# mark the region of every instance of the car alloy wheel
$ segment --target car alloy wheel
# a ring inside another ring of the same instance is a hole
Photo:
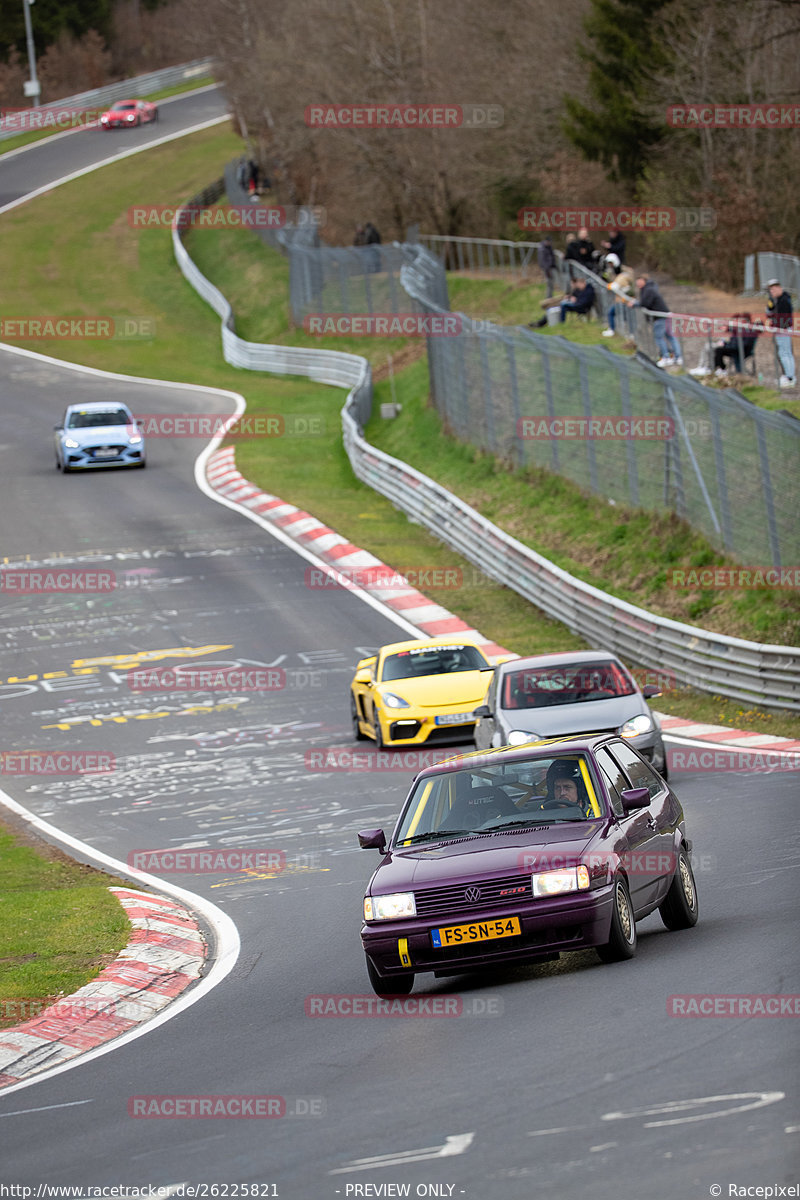
[[[595,947],[602,961],[609,963],[624,961],[633,957],[637,947],[637,934],[635,920],[627,884],[622,876],[617,876],[614,886],[613,905],[609,941],[604,945]]]
[[[366,740],[366,735],[361,731],[359,722],[356,702],[351,692],[350,703],[352,729],[355,740],[360,741]]]
[[[659,909],[659,913],[666,928],[672,931],[689,928],[696,925],[699,915],[699,905],[696,886],[690,861],[685,848],[681,848],[674,877],[666,896]]]

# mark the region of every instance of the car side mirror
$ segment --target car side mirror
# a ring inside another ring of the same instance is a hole
[[[642,695],[646,700],[662,694],[661,688],[655,685],[646,685],[642,690]]]
[[[473,711],[473,716],[477,718],[486,718],[492,716],[492,712],[488,705],[485,704],[480,706]]]
[[[634,811],[648,806],[650,798],[648,787],[638,787],[622,790],[621,796],[624,812]]]
[[[358,840],[361,849],[378,849],[383,855],[386,851],[386,836],[382,829],[358,831]]]
[[[496,670],[496,666],[492,665],[488,665],[480,669],[481,673],[488,672],[493,672]]]
[[[372,682],[372,676],[370,668],[366,668],[357,672],[354,678],[354,683],[370,686]]]
[[[55,431],[59,431],[63,430],[63,425],[58,424],[53,427]]]

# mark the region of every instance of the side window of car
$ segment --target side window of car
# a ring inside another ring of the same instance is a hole
[[[632,747],[622,742],[615,742],[611,747],[612,755],[622,767],[630,783],[630,788],[647,787],[651,799],[666,787],[664,781]]]
[[[609,796],[612,809],[615,815],[619,817],[625,816],[620,793],[627,787],[627,781],[618,765],[607,751],[601,749],[596,752],[596,762],[602,774]]]

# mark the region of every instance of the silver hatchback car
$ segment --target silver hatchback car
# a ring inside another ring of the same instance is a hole
[[[667,779],[667,765],[660,725],[646,701],[661,692],[658,686],[650,685],[641,690],[630,672],[616,656],[602,650],[534,656],[507,661],[496,668],[483,704],[476,709],[475,745],[480,750],[562,736],[614,733],[623,737]]]
[[[144,468],[146,464],[145,444],[141,429],[127,405],[116,402],[93,402],[68,406],[61,424],[55,427],[55,460],[57,469],[65,473],[70,471],[115,466]]]

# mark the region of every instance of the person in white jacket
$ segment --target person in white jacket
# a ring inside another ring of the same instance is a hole
[[[617,302],[610,307],[608,313],[608,328],[601,332],[604,337],[613,337],[616,330],[616,311],[617,303],[632,303],[634,281],[632,272],[622,265],[617,254],[610,252],[605,257],[603,261],[603,277],[607,280],[606,288],[618,298]]]

